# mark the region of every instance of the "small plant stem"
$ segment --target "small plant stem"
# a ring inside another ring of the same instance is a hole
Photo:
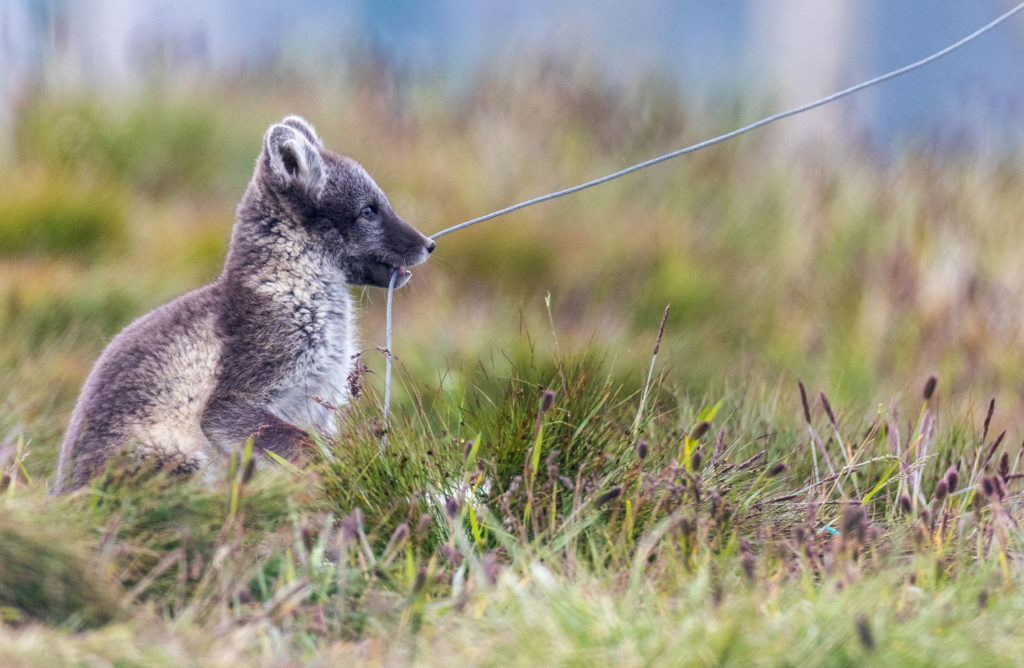
[[[813,428],[808,424],[810,450],[812,455],[812,460],[815,479],[815,483],[820,483],[821,479],[819,469],[817,458]]]
[[[557,332],[553,319],[551,304],[551,295],[549,291],[545,297],[545,304],[554,343],[555,349],[557,366],[563,391],[563,396],[569,397],[568,386],[564,371],[563,361],[561,356]]]
[[[636,417],[634,421],[632,430],[634,441],[638,436],[647,399],[652,381],[656,363],[670,307],[670,305],[666,305],[661,321],[649,368],[640,403]]]

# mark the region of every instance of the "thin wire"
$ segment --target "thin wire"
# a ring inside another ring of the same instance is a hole
[[[394,291],[398,273],[397,269],[391,276],[388,289],[386,308],[386,336],[385,369],[384,410],[384,421],[381,445],[381,450],[387,447],[388,433],[390,427],[389,416],[392,372],[392,308]]]
[[[925,58],[885,74],[804,105],[768,117],[746,126],[700,143],[659,156],[596,179],[561,190],[530,199],[445,229],[432,235],[434,240],[456,231],[521,209],[599,185],[651,166],[716,144],[785,118],[805,112],[832,102],[867,88],[897,77],[926,65],[956,50],[996,27],[1024,9],[1023,2],[991,22],[951,45]]]
[[[527,200],[439,231],[429,237],[434,240],[451,233],[507,214],[527,207],[578,192],[605,183],[668,160],[706,148],[772,123],[816,108],[910,72],[941,58],[973,41],[1024,10],[1024,1],[997,18],[949,46],[922,59],[882,75],[798,107],[770,116],[738,129],[702,142],[655,157],[593,180]],[[398,275],[397,269],[393,274],[388,289],[386,316],[386,353],[384,411],[384,431],[382,439],[382,449],[386,446],[389,426],[389,412],[392,364],[392,306],[395,283]]]

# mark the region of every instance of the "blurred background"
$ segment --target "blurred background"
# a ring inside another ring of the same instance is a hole
[[[249,178],[265,127],[292,112],[308,117],[331,148],[360,160],[384,188],[398,212],[428,234],[508,204],[599,176],[634,162],[701,140],[916,60],[977,29],[1013,4],[1001,0],[911,0],[644,2],[358,2],[6,0],[0,5],[0,382],[0,439],[22,435],[35,442],[33,467],[46,473],[81,382],[104,343],[132,318],[218,275],[237,203]],[[557,351],[600,356],[623,383],[641,383],[664,305],[672,307],[661,360],[675,388],[698,395],[784,387],[788,398],[799,377],[862,414],[938,372],[945,398],[984,403],[994,394],[1024,418],[1024,325],[1018,315],[1024,294],[1024,130],[1024,17],[927,68],[739,140],[447,237],[396,300],[396,351],[404,368],[398,402],[431,401],[453,387],[474,385],[477,366]],[[383,291],[362,291],[362,336],[371,387],[380,385]]]
[[[556,55],[587,62],[606,80],[625,85],[654,73],[685,91],[688,100],[705,104],[720,98],[770,100],[786,107],[917,59],[983,25],[1013,4],[1007,0],[979,0],[969,3],[952,0],[845,0],[823,3],[812,0],[728,0],[712,3],[647,0],[629,5],[603,0],[589,3],[522,1],[517,3],[397,0],[392,2],[314,0],[294,5],[268,0],[205,2],[194,0],[7,0],[0,10],[0,36],[4,65],[0,80],[8,142],[18,103],[28,90],[89,90],[122,93],[152,84],[155,79],[191,77],[201,80],[286,69],[314,76],[344,77],[369,54],[386,61],[390,76],[403,85],[428,76],[452,94],[466,90],[483,67],[504,66]],[[929,132],[937,139],[1003,144],[1006,139],[1018,139],[1024,74],[1024,48],[1019,20],[937,67],[910,75],[899,83],[869,91],[796,124],[866,138],[881,147]]]

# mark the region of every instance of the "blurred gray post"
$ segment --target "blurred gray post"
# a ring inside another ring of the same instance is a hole
[[[31,73],[32,47],[32,27],[27,5],[23,1],[0,2],[0,124],[0,164],[13,161],[13,139],[15,106]]]
[[[756,91],[755,100],[759,97],[770,101],[773,109],[788,108],[840,89],[854,82],[862,63],[853,61],[857,51],[870,47],[861,42],[854,50],[852,42],[859,32],[858,17],[870,15],[875,8],[871,0],[750,0],[750,32],[754,45],[752,53],[761,54],[757,72],[762,88]],[[795,148],[827,138],[831,146],[852,135],[844,122],[854,115],[847,110],[849,102],[817,109],[796,121],[781,123],[770,129],[782,144]]]

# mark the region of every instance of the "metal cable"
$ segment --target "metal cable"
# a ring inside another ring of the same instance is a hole
[[[599,185],[670,159],[703,149],[782,119],[808,111],[922,67],[958,49],[996,27],[1024,9],[1023,2],[981,28],[951,45],[927,57],[898,69],[809,103],[768,117],[733,131],[688,147],[664,154],[613,173],[584,183],[521,202],[505,208],[445,229],[430,236],[434,240],[458,230],[534,205]]]
[[[382,451],[387,445],[388,437],[388,431],[390,427],[389,416],[393,357],[392,352],[392,329],[393,325],[392,310],[394,290],[398,274],[397,269],[391,276],[388,288],[386,308],[386,339],[385,362],[385,377],[383,427],[381,446]]]
[[[947,47],[926,57],[900,68],[806,104],[765,118],[738,129],[702,142],[658,156],[596,179],[530,199],[439,231],[429,237],[434,240],[451,233],[530,206],[555,199],[611,181],[662,162],[706,148],[785,118],[799,114],[830,103],[852,94],[918,69],[966,45],[1009,19],[1024,9],[1024,1],[992,21]],[[391,279],[388,290],[386,328],[386,356],[384,410],[384,432],[382,440],[382,448],[386,446],[387,440],[392,364],[392,303],[397,269]]]

